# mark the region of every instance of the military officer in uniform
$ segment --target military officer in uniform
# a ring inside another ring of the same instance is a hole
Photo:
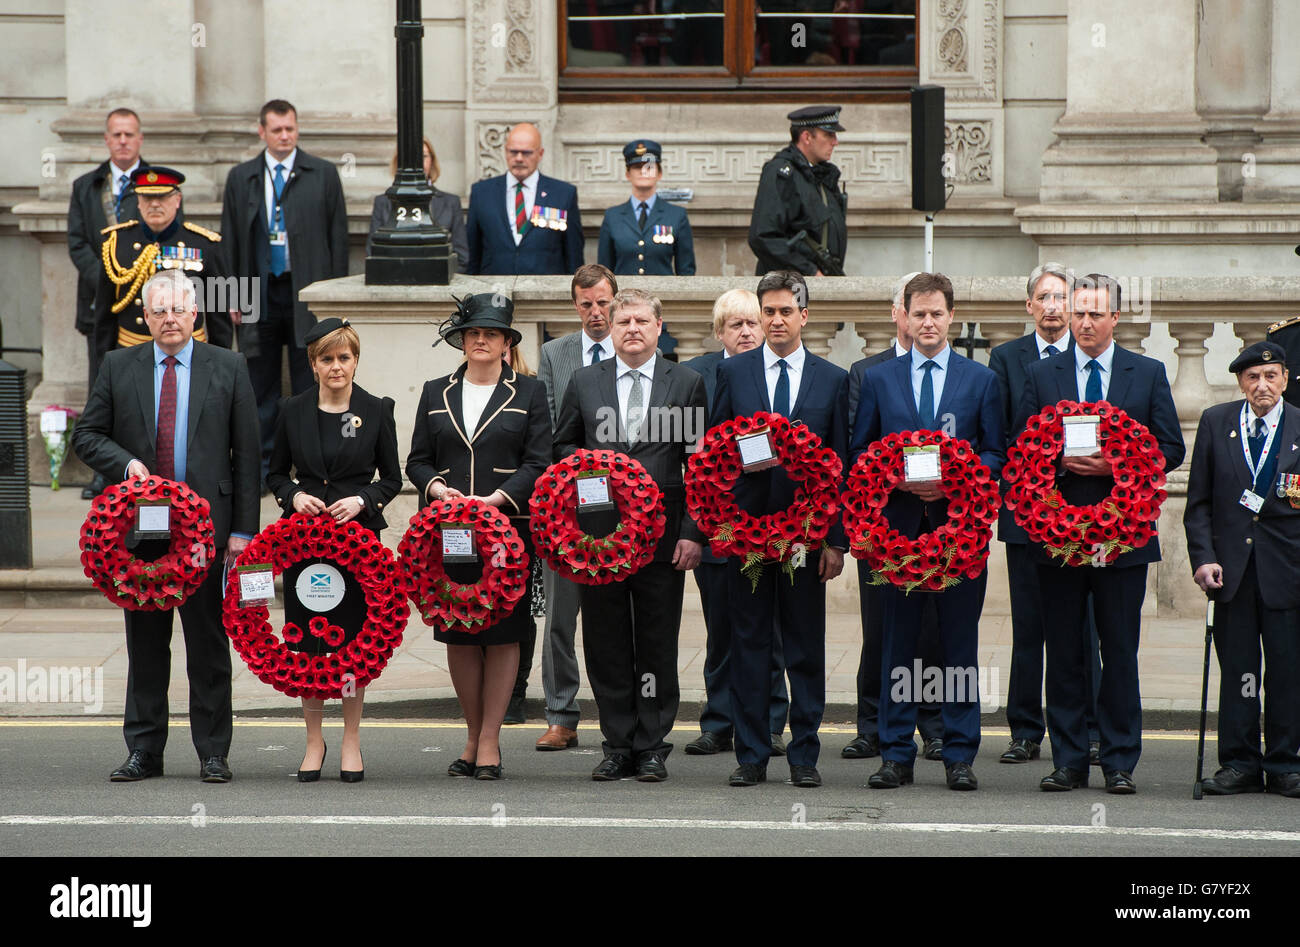
[[[598,262],[618,275],[694,275],[696,271],[691,230],[685,210],[657,197],[656,188],[662,176],[661,145],[647,139],[627,143],[623,150],[627,177],[633,192],[630,200],[609,208],[605,213],[599,237]]]
[[[226,308],[238,308],[237,300],[228,300],[234,285],[220,248],[221,234],[182,219],[180,186],[185,178],[179,171],[154,165],[137,169],[131,176],[140,216],[105,228],[101,252],[103,266],[94,315],[96,333],[113,333],[116,347],[123,348],[152,341],[144,316],[140,288],[159,270],[178,269],[199,282],[196,287],[200,311],[210,304],[212,311],[199,313],[193,338],[230,349],[234,334]],[[213,297],[226,296],[212,304]]]
[[[1275,344],[1287,352],[1286,363],[1288,378],[1283,396],[1285,401],[1293,405],[1300,406],[1300,314],[1283,320],[1270,325],[1267,331],[1266,340]]]
[[[809,106],[789,113],[791,142],[764,165],[755,199],[747,243],[758,257],[757,276],[775,270],[795,270],[805,275],[844,275],[843,264],[847,241],[846,211],[847,193],[838,189],[840,170],[830,160],[839,132],[846,130],[839,122],[840,109],[836,106]]]

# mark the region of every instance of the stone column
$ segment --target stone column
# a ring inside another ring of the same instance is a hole
[[[1231,4],[1201,4],[1198,8],[1200,23],[1196,69],[1197,110],[1207,124],[1206,142],[1218,151],[1218,179],[1220,200],[1241,200],[1244,180],[1255,177],[1257,170],[1255,148],[1261,140],[1256,128],[1270,104],[1270,24],[1272,20],[1272,0],[1239,0]]]
[[[1247,175],[1244,164],[1242,200],[1259,202],[1300,200],[1300,60],[1293,49],[1293,38],[1300,27],[1300,7],[1289,0],[1271,0],[1271,46],[1269,58],[1269,109],[1256,126],[1262,142],[1255,148],[1254,175]]]
[[[1177,343],[1174,352],[1178,359],[1178,370],[1172,386],[1172,393],[1187,444],[1192,443],[1202,410],[1217,400],[1205,374],[1205,355],[1209,352],[1205,342],[1213,333],[1214,323],[1204,322],[1173,321],[1167,327]]]

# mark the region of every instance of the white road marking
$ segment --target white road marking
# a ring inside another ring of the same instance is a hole
[[[720,829],[762,831],[846,831],[888,833],[946,833],[1108,836],[1300,843],[1300,831],[1235,830],[1203,828],[1148,827],[1097,827],[1081,825],[970,823],[911,823],[816,821],[799,824],[793,822],[695,819],[599,818],[521,816],[499,817],[458,816],[309,815],[206,816],[207,826],[238,826],[299,825],[453,827],[502,826],[540,828]],[[121,825],[126,826],[191,826],[191,816],[0,815],[0,825],[47,826]]]

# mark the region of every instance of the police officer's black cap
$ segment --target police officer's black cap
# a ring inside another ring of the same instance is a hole
[[[513,326],[513,301],[501,293],[478,293],[457,300],[457,311],[439,327],[440,337],[455,347],[463,349],[463,332],[468,328],[496,329],[501,331],[516,345],[522,341],[522,336]]]
[[[1276,343],[1265,340],[1251,345],[1241,352],[1232,362],[1229,367],[1229,371],[1234,374],[1238,374],[1250,368],[1261,365],[1279,364],[1285,367],[1286,352],[1284,348]]]
[[[846,130],[839,122],[841,108],[837,106],[807,106],[791,112],[787,116],[793,131],[805,128],[817,128],[827,131],[842,132]]]
[[[304,340],[307,345],[313,344],[333,332],[350,325],[349,321],[335,317],[329,317],[318,321],[306,334]]]
[[[625,164],[629,167],[651,162],[660,162],[662,158],[662,149],[658,143],[647,139],[638,139],[627,144],[623,149]]]

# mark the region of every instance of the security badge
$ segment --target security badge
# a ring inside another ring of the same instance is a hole
[[[675,240],[671,225],[654,225],[654,234],[652,238],[653,242],[661,244],[672,244]]]
[[[561,231],[567,230],[567,210],[536,205],[530,223],[535,227],[544,227]]]

